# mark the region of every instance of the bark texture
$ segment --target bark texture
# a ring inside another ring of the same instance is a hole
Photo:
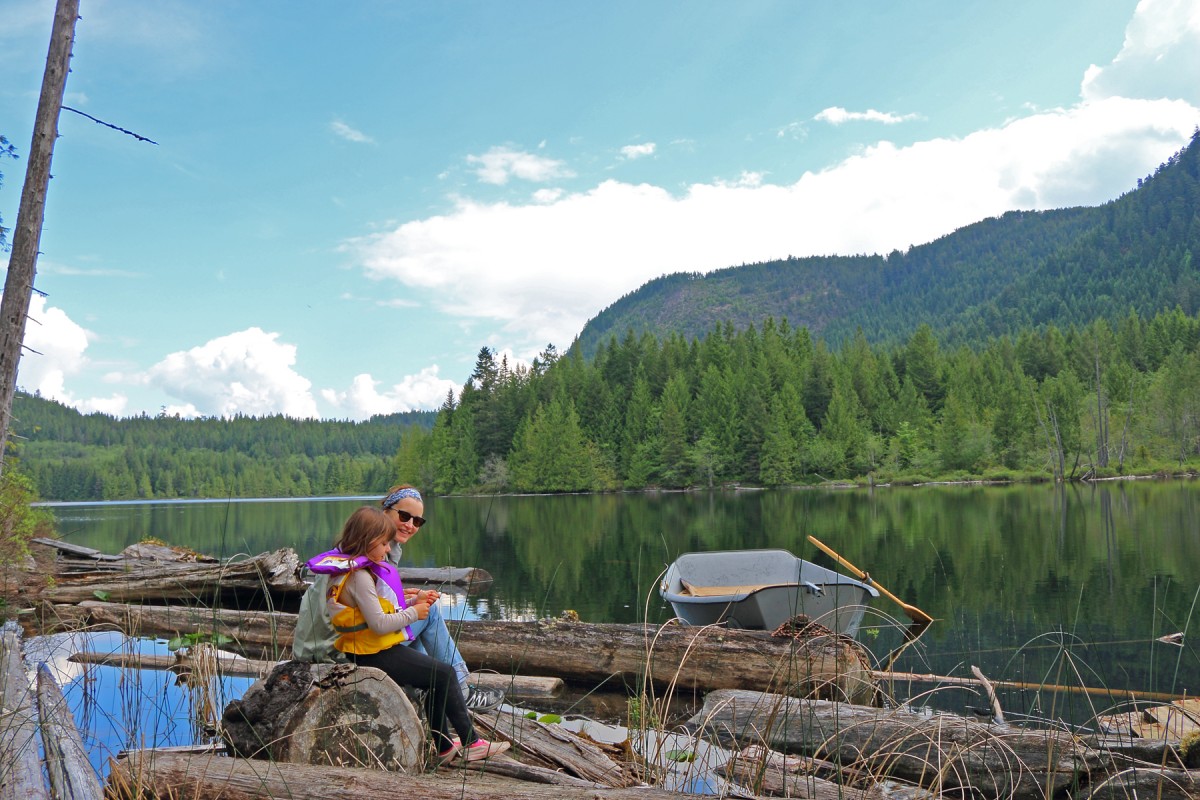
[[[266,758],[282,763],[364,767],[411,772],[424,765],[427,738],[424,725],[403,692],[381,670],[343,665],[287,662],[276,667],[268,677],[253,684],[241,699],[229,703],[222,716],[223,735],[230,752],[243,757]]]

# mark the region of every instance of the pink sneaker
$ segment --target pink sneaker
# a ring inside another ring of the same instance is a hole
[[[471,744],[463,747],[461,751],[464,755],[464,759],[468,762],[473,762],[486,759],[504,752],[510,748],[510,742],[490,742],[481,738]]]
[[[447,750],[440,752],[437,757],[439,766],[443,766],[448,764],[452,761],[461,753],[462,749],[460,744],[456,739]]]

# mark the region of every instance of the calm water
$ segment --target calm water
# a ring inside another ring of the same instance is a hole
[[[939,620],[898,662],[896,669],[963,676],[976,664],[991,678],[1196,695],[1200,688],[1200,655],[1190,638],[1200,581],[1200,482],[1137,481],[1085,486],[940,487],[516,497],[431,498],[425,507],[429,523],[405,550],[410,564],[482,566],[496,578],[491,593],[458,605],[466,616],[515,619],[558,615],[563,609],[575,609],[584,620],[602,622],[662,621],[671,616],[656,592],[658,575],[679,553],[720,549],[781,548],[828,566],[836,566],[805,540],[812,533],[902,598]],[[222,557],[292,546],[303,558],[328,548],[345,517],[364,499],[198,503],[134,503],[54,507],[65,539],[113,553],[147,535]],[[881,596],[864,623],[863,639],[880,658],[900,642],[897,608]],[[1056,701],[1055,716],[1086,719],[1088,700],[1078,695]],[[1051,713],[1026,696],[1005,697],[1006,710]],[[942,705],[987,704],[960,691],[961,697],[939,698]],[[1175,631],[1188,634],[1182,647],[1154,641]],[[1100,697],[1091,701],[1100,709],[1116,702]]]

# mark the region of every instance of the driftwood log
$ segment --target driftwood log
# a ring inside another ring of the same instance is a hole
[[[755,794],[773,797],[798,797],[819,800],[910,800],[929,795],[924,790],[890,785],[885,793],[873,779],[851,769],[842,770],[833,764],[806,757],[790,756],[769,750],[759,745],[752,745],[737,753],[718,770],[729,780]]]
[[[110,666],[119,668],[167,670],[185,678],[198,670],[196,651],[213,647],[207,643],[194,646],[182,648],[169,655],[144,654],[123,652],[106,653],[85,651],[72,654],[68,660],[74,663]],[[501,675],[497,673],[472,673],[468,682],[477,686],[502,690],[507,698],[555,698],[563,692],[564,682],[558,678]],[[266,677],[280,662],[247,659],[235,654],[216,651],[211,656],[216,674],[225,677]]]
[[[1100,775],[1075,796],[1089,800],[1129,800],[1133,798],[1153,798],[1157,800],[1194,800],[1200,796],[1200,772],[1141,765],[1119,771],[1109,776]]]
[[[49,795],[44,782],[38,751],[38,728],[34,713],[34,706],[22,660],[20,635],[7,629],[0,634],[0,800],[48,800]]]
[[[43,599],[56,603],[75,603],[99,597],[107,600],[132,602],[184,600],[192,602],[210,602],[224,598],[270,594],[303,594],[307,584],[300,579],[300,562],[295,552],[288,547],[238,562],[170,562],[153,559],[126,559],[118,562],[106,561],[104,570],[61,575],[40,593]]]
[[[454,625],[458,647],[472,666],[504,673],[556,674],[570,681],[598,684],[615,678],[639,687],[645,678],[658,688],[673,686],[689,689],[743,688],[833,698],[864,704],[872,702],[876,693],[869,662],[856,645],[836,636],[807,639],[776,638],[765,632],[731,630],[719,627],[652,626],[633,624],[594,624],[545,619],[539,622],[476,621]]]
[[[710,693],[692,725],[724,742],[742,745],[761,744],[782,752],[812,755],[845,765],[854,764],[878,778],[891,777],[916,783],[938,793],[970,788],[978,796],[1011,800],[1042,798],[1088,781],[1088,773],[1105,771],[1100,753],[1063,732],[988,725],[944,713],[927,716],[907,711],[877,709],[816,700],[806,700],[746,691],[725,690]]]
[[[293,800],[362,800],[366,798],[419,797],[423,800],[491,800],[500,796],[512,800],[679,800],[680,794],[651,788],[598,788],[567,783],[543,785],[504,779],[473,769],[442,770],[439,774],[400,774],[368,769],[301,765],[215,756],[141,751],[113,763],[107,787],[114,798],[186,797],[192,800],[229,800],[233,798],[289,798]]]
[[[557,771],[564,771],[587,782],[606,787],[627,787],[640,785],[642,781],[628,762],[622,763],[611,757],[602,746],[567,731],[556,724],[540,723],[512,713],[489,715],[475,715],[475,722],[482,735],[512,742],[520,751],[525,762]]]
[[[222,716],[222,735],[230,752],[246,758],[268,758],[278,762],[340,766],[358,766],[410,772],[424,764],[426,753],[425,727],[403,692],[380,670],[349,665],[285,662],[274,669],[270,675],[252,685],[241,699],[229,703]]]
[[[49,601],[66,603],[95,598],[100,591],[110,600],[192,601],[209,597],[216,589],[212,582],[214,574],[221,579],[222,596],[253,599],[266,590],[284,605],[297,606],[308,584],[303,578],[303,562],[291,548],[223,562],[184,548],[148,543],[133,544],[117,556],[54,539],[34,538],[34,543],[55,549],[63,556],[56,564],[56,586],[41,595]],[[471,594],[485,592],[493,580],[489,572],[480,568],[447,566],[431,568],[403,567],[398,571],[406,585],[448,587]],[[113,585],[132,576],[149,582],[145,588],[126,587],[114,592]],[[253,564],[263,565],[257,572],[249,567]]]
[[[774,797],[809,798],[813,800],[884,800],[885,796],[875,784],[866,789],[843,786],[807,773],[786,771],[777,766],[736,759],[729,762],[720,770],[727,780],[757,795]],[[888,795],[888,800],[894,800]]]
[[[48,776],[54,796],[59,800],[101,800],[103,793],[101,782],[91,764],[71,711],[57,682],[44,662],[37,670],[37,693],[40,727]]]
[[[252,658],[279,661],[290,652],[297,615],[278,612],[215,609],[198,606],[163,606],[114,603],[95,600],[86,600],[76,604],[41,604],[33,617],[24,620],[27,626],[41,632],[92,629],[118,630],[134,637],[169,638],[191,634],[219,634],[232,640],[226,647]]]
[[[522,622],[470,621],[453,623],[451,627],[466,661],[475,669],[490,670],[502,675],[519,674],[559,677],[566,681],[596,685],[606,682],[641,686],[649,665],[649,681],[659,688],[671,685],[689,689],[739,688],[816,694],[862,704],[874,701],[875,691],[868,664],[855,645],[837,637],[821,637],[799,642],[790,638],[776,638],[764,632],[708,628],[580,623],[560,621]],[[290,647],[296,619],[294,614],[162,606],[127,605],[86,600],[76,605],[43,606],[40,613],[43,624],[52,629],[79,629],[93,626],[112,627],[134,636],[170,637],[190,633],[219,633],[234,640],[230,647],[248,656],[280,660]]]

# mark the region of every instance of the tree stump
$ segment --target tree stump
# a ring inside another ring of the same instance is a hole
[[[425,726],[402,690],[385,673],[377,669],[344,664],[314,664],[292,661],[279,664],[268,676],[252,685],[241,700],[230,702],[222,716],[223,736],[231,752],[239,756],[313,765],[354,766],[408,772],[417,771],[424,766],[427,739]]]

